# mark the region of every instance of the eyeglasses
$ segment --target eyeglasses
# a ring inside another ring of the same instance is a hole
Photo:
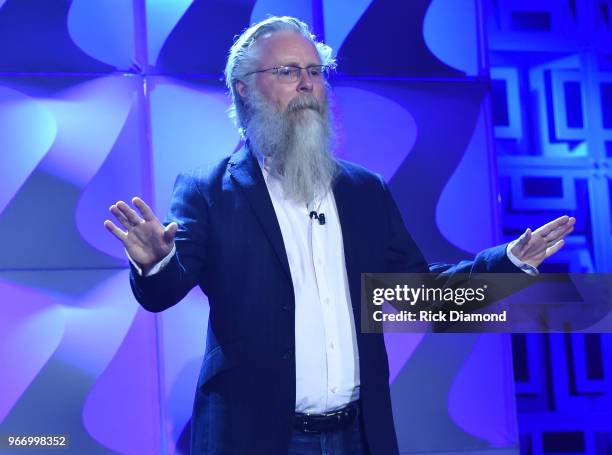
[[[252,74],[259,73],[271,72],[276,75],[280,83],[296,83],[300,78],[302,70],[305,70],[311,79],[315,81],[320,81],[324,79],[328,76],[329,68],[327,65],[313,65],[306,67],[302,67],[289,65],[287,66],[282,66],[264,69],[262,70],[254,71],[244,74],[244,77]]]

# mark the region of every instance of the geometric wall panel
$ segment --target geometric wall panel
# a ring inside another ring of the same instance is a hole
[[[508,240],[527,226],[536,227],[541,219],[567,214],[577,217],[577,224],[563,249],[541,267],[541,271],[568,271],[577,273],[612,272],[612,209],[611,198],[612,168],[607,85],[611,79],[608,61],[612,49],[610,2],[505,1],[487,1],[491,13],[488,17],[488,37],[493,85],[493,111],[496,115],[495,143],[498,150],[503,230]],[[611,334],[565,335],[515,334],[512,338],[521,450],[525,454],[571,453],[592,454],[612,454],[612,339]]]
[[[0,269],[88,267],[111,267],[126,264],[123,249],[100,227],[99,220],[107,217],[109,201],[127,194],[142,194],[144,182],[142,173],[144,146],[142,112],[142,102],[137,95],[141,80],[139,76],[108,75],[103,77],[63,76],[42,79],[29,76],[4,76],[0,83],[6,90],[20,93],[20,99],[0,99],[0,111],[15,112],[15,105],[22,106],[22,123],[16,128],[3,131],[4,150],[0,159],[7,162],[0,172],[3,181],[12,182],[3,193],[4,208],[0,222],[0,234],[5,238],[27,237],[28,243],[13,242],[6,245],[6,253],[0,259]],[[23,137],[46,137],[50,124],[55,132],[45,144],[32,143],[27,150],[22,147],[13,147],[10,143],[21,143]],[[23,110],[35,103],[46,115],[45,121]],[[14,166],[7,163],[20,162],[25,151],[37,158],[22,162],[18,173],[13,172]]]
[[[569,335],[556,334],[546,335],[525,334],[513,336],[513,346],[515,357],[515,375],[522,453],[542,454],[553,453],[608,454],[612,449],[612,433],[610,425],[612,414],[612,392],[609,375],[612,356],[612,338],[609,334]]]
[[[520,98],[519,87],[519,74],[517,68],[507,67],[493,67],[490,72],[492,81],[491,91],[493,106],[493,118],[496,138],[513,139],[519,140],[522,136],[522,122],[520,104],[517,102]]]
[[[68,435],[71,453],[106,453],[110,450],[123,453],[157,453],[160,435],[157,420],[159,413],[158,370],[156,344],[149,342],[155,334],[155,316],[143,310],[133,299],[127,279],[127,270],[58,271],[0,272],[0,288],[3,317],[0,323],[3,335],[0,339],[0,364],[7,366],[20,363],[20,368],[6,368],[0,379],[0,434],[5,435]],[[125,376],[126,364],[130,365],[130,374]]]

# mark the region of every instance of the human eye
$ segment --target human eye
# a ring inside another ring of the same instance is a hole
[[[286,66],[282,66],[284,67],[279,67],[277,70],[278,75],[285,77],[289,77],[295,73],[295,68]]]
[[[307,68],[310,76],[313,77],[319,77],[321,76],[323,71],[323,67],[321,66],[312,66]]]

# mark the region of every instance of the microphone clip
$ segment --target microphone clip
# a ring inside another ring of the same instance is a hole
[[[309,216],[312,220],[313,218],[318,220],[320,226],[325,224],[325,217],[324,213],[320,213],[319,215],[316,211],[311,211],[309,215]]]

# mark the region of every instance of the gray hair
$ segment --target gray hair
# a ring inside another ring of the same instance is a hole
[[[332,48],[322,42],[316,41],[316,37],[312,34],[308,25],[296,18],[288,16],[273,16],[252,25],[239,35],[230,49],[225,69],[225,79],[231,99],[231,104],[228,110],[229,116],[234,122],[244,137],[246,122],[248,116],[244,102],[236,90],[236,82],[249,72],[257,70],[257,56],[251,49],[258,39],[263,36],[282,31],[290,31],[298,33],[311,42],[315,47],[319,55],[322,64],[334,69],[337,61],[333,58]]]

